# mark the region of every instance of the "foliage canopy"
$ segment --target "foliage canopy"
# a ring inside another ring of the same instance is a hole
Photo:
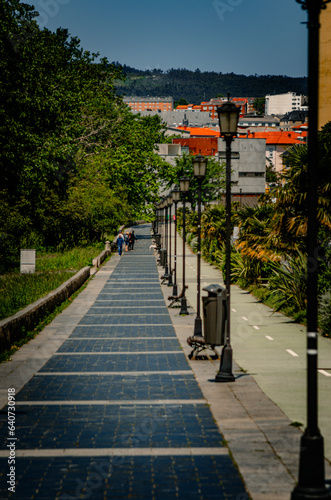
[[[0,191],[0,254],[8,256],[22,246],[67,246],[97,240],[114,231],[129,219],[146,217],[158,195],[158,170],[162,162],[154,150],[155,142],[165,142],[164,127],[158,116],[146,118],[133,114],[116,93],[114,82],[123,79],[122,68],[93,53],[83,50],[78,39],[70,36],[67,30],[58,28],[55,32],[39,28],[36,19],[38,14],[31,6],[16,0],[0,0],[0,165],[2,176]]]

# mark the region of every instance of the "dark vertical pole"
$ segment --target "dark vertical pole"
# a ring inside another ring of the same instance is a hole
[[[158,208],[156,208],[155,216],[156,220],[156,227],[155,225],[156,229],[156,233],[158,233]]]
[[[177,278],[177,201],[175,201],[175,215],[174,234],[175,232],[174,239],[174,275],[173,290],[172,294],[173,296],[177,296],[178,295]]]
[[[183,257],[183,272],[182,270],[183,278],[183,286],[181,302],[181,309],[180,314],[183,315],[187,315],[189,314],[187,308],[187,301],[185,295],[185,254],[186,232],[186,215],[185,198],[186,194],[184,193],[182,194],[183,198]]]
[[[197,314],[195,319],[194,332],[194,336],[202,336],[202,322],[200,308],[200,300],[201,278],[201,187],[202,179],[198,177],[198,233],[197,256]]]
[[[165,246],[164,244],[165,252],[165,270],[164,277],[167,277],[168,275],[168,208],[166,205],[165,210]]]
[[[223,139],[226,141],[226,294],[227,298],[226,303],[226,343],[222,351],[220,369],[215,378],[216,381],[221,382],[229,382],[235,380],[232,370],[232,349],[230,341],[230,292],[231,270],[231,143],[233,139],[231,136],[227,136]]]
[[[171,260],[171,204],[169,204],[169,246],[168,244],[169,250],[169,258],[168,263],[169,261],[168,280],[168,286],[172,286],[173,285],[172,280]]]
[[[309,111],[308,162],[307,194],[308,212],[307,245],[307,350],[307,426],[301,439],[299,473],[299,479],[298,484],[292,493],[291,500],[312,499],[329,500],[331,497],[325,485],[324,460],[324,441],[318,427],[318,403],[317,358],[318,294],[318,262],[316,256],[318,229],[317,219],[318,183],[318,107],[319,101],[318,97],[319,75],[319,19],[320,11],[324,3],[323,0],[307,0],[306,2],[300,1],[308,11],[308,89]]]

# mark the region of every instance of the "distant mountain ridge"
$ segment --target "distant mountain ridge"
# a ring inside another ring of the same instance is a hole
[[[139,70],[126,65],[122,66],[126,78],[126,82],[117,82],[117,92],[121,95],[125,95],[161,97],[172,96],[175,102],[182,98],[193,104],[199,104],[203,101],[207,101],[221,95],[225,97],[229,91],[232,97],[263,97],[268,94],[277,94],[291,92],[307,95],[307,77],[290,77],[283,75],[237,75],[233,73],[202,72],[198,69],[194,71],[183,69],[171,69],[164,72],[158,69],[148,70]],[[118,62],[113,64],[121,66]]]

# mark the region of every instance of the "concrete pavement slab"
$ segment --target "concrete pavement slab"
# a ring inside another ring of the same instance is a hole
[[[117,258],[117,266],[105,264],[102,276],[97,274],[84,291],[80,304],[57,318],[52,330],[63,333],[52,349],[47,351],[47,339],[38,343],[45,357],[34,376],[26,379],[22,390],[17,389],[16,400],[17,469],[15,473],[15,493],[9,493],[8,498],[136,498],[146,499],[165,498],[196,498],[244,500],[249,498],[243,481],[232,459],[221,432],[198,385],[176,336],[167,308],[149,302],[161,297],[154,254],[149,252],[150,238],[150,226],[139,228],[136,250]],[[5,418],[0,419],[3,445],[0,458],[7,467],[6,432],[6,409],[4,409]],[[131,300],[132,314],[121,303],[114,306],[112,302],[113,298]],[[7,374],[6,383],[11,384],[13,373]],[[145,304],[133,305],[138,298],[143,298]],[[93,295],[89,296],[89,287],[93,282]],[[2,493],[6,490],[2,477]],[[148,275],[150,269],[154,270],[153,277]],[[139,276],[137,270],[147,274]]]

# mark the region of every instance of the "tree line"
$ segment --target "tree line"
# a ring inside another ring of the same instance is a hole
[[[232,97],[263,97],[268,94],[276,94],[290,92],[307,95],[307,77],[290,77],[283,75],[238,75],[233,73],[211,72],[192,71],[185,69],[171,69],[164,71],[158,69],[143,71],[124,65],[123,69],[127,79],[116,82],[116,88],[121,95],[149,96],[172,96],[176,102],[182,98],[192,104],[199,104],[221,95],[226,96],[230,90]],[[114,61],[115,68],[120,64]]]
[[[70,37],[66,29],[58,29],[54,32],[38,26],[34,8],[17,0],[0,0],[0,169],[1,173],[0,194],[0,262],[4,262],[17,253],[19,248],[40,246],[62,248],[100,240],[105,234],[114,232],[119,225],[130,219],[147,217],[158,197],[159,183],[156,174],[163,162],[153,149],[156,142],[168,142],[164,136],[165,128],[158,116],[143,118],[132,114],[116,91],[115,82],[124,79],[122,68],[83,49],[77,37]]]

